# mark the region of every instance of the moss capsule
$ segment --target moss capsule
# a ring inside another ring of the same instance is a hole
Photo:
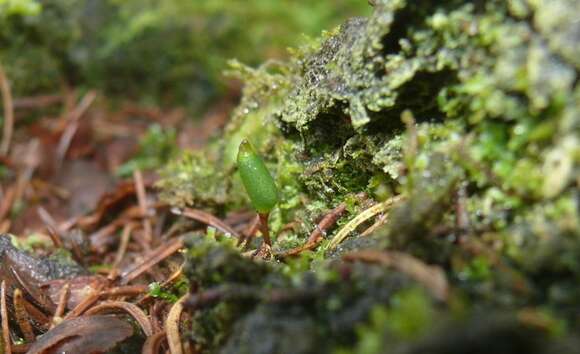
[[[278,201],[278,190],[273,179],[262,160],[248,140],[244,139],[240,144],[237,159],[237,165],[244,186],[250,198],[252,204],[258,213],[265,214],[270,212],[274,207]]]

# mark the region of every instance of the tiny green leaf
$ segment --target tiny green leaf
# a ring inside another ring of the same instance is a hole
[[[273,179],[260,156],[256,152],[248,140],[244,139],[240,144],[237,159],[238,169],[244,186],[250,198],[252,204],[258,213],[269,213],[274,207],[278,201],[278,190]]]

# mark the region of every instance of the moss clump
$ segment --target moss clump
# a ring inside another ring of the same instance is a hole
[[[348,238],[335,252],[324,254],[324,247],[305,255],[300,266],[285,268],[297,280],[306,269],[322,274],[327,259],[337,259],[343,252],[367,247],[400,251],[444,270],[451,287],[450,301],[439,309],[450,322],[433,328],[436,338],[421,333],[392,342],[394,324],[374,324],[377,352],[453,352],[456,331],[475,341],[459,341],[454,352],[473,352],[497,335],[505,339],[496,352],[513,353],[523,351],[546,353],[574,338],[580,326],[577,315],[580,269],[577,253],[580,247],[578,194],[580,106],[579,64],[574,54],[577,46],[564,44],[580,42],[578,24],[568,14],[580,5],[578,0],[558,1],[407,1],[378,1],[370,18],[356,18],[293,51],[293,58],[286,63],[266,64],[256,70],[237,66],[247,80],[244,96],[221,140],[215,141],[207,150],[215,153],[212,166],[223,172],[212,184],[226,186],[222,206],[227,210],[249,205],[240,195],[236,173],[229,161],[230,145],[244,134],[255,133],[259,148],[281,189],[288,187],[271,227],[298,220],[299,227],[277,238],[273,249],[284,249],[304,242],[319,215],[345,201],[352,216],[338,220],[338,228],[368,205],[369,198],[381,200],[400,194],[402,201],[391,210],[387,224],[367,238]],[[339,347],[363,354],[363,338],[348,337],[340,344],[319,333],[332,330],[333,323],[317,317],[297,318],[292,314],[275,312],[277,321],[291,318],[290,327],[303,326],[314,330],[306,341],[316,342],[322,352],[329,352]],[[244,317],[230,319],[230,331],[222,333],[241,347],[252,344],[249,328],[264,328],[264,310],[258,305]],[[354,298],[363,297],[374,289],[369,279],[367,285]],[[191,201],[205,191],[191,188]],[[536,332],[539,345],[526,340]],[[253,302],[268,302],[261,296],[253,297]],[[297,314],[309,307],[297,304]],[[349,290],[336,288],[339,297]],[[471,318],[482,319],[481,327]],[[359,320],[351,320],[350,331]]]

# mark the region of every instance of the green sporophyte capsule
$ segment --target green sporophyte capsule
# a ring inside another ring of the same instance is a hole
[[[245,139],[240,143],[237,159],[237,165],[244,186],[250,198],[252,204],[258,213],[263,214],[269,213],[275,206],[279,199],[278,190],[272,177],[261,158],[247,139]]]

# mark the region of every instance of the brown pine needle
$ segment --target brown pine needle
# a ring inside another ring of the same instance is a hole
[[[62,134],[59,142],[57,147],[56,166],[59,167],[61,166],[64,159],[75,134],[78,128],[79,120],[84,114],[88,109],[97,96],[96,92],[90,91],[82,98],[78,105],[71,113],[68,119],[68,124],[66,128]]]
[[[290,256],[295,256],[305,251],[315,249],[321,242],[328,229],[331,228],[344,213],[346,210],[346,204],[341,203],[322,218],[322,219],[316,226],[310,235],[306,243],[302,245],[280,253],[275,256],[283,258]]]
[[[378,214],[382,213],[389,209],[392,205],[403,198],[400,196],[396,196],[385,201],[377,204],[367,209],[358,215],[345,225],[333,238],[327,246],[327,250],[332,250],[338,246],[344,239],[360,225],[369,219],[373,217]]]
[[[7,155],[10,149],[11,142],[14,128],[14,112],[13,101],[11,91],[10,84],[7,77],[2,65],[0,65],[0,88],[4,109],[4,119],[2,141],[0,145],[0,154]]]
[[[140,263],[132,267],[122,275],[121,284],[125,285],[135,279],[155,265],[162,261],[176,252],[183,247],[183,240],[180,238],[176,238],[165,244],[161,245],[147,255],[144,260]]]
[[[12,354],[11,346],[11,342],[9,326],[8,312],[6,298],[6,281],[2,280],[0,287],[0,313],[1,319],[2,335],[4,347],[4,354]]]
[[[208,225],[214,227],[225,234],[229,234],[237,238],[241,237],[236,231],[224,222],[213,215],[198,209],[185,208],[181,210],[176,208],[171,210],[174,214],[178,215],[182,215]]]
[[[19,326],[24,337],[27,343],[31,343],[35,341],[35,335],[34,335],[31,323],[29,321],[29,317],[23,303],[23,295],[21,289],[15,288],[13,292],[13,298],[14,312],[18,326]]]
[[[66,283],[63,287],[60,292],[57,308],[56,309],[52,320],[51,327],[52,328],[57,325],[62,321],[62,317],[66,308],[68,301],[70,293],[70,283]]]
[[[29,302],[24,298],[23,299],[23,304],[29,316],[29,317],[33,319],[35,323],[39,324],[43,329],[47,329],[49,328],[50,318],[40,310],[34,305]]]
[[[126,252],[130,239],[131,234],[135,226],[133,223],[129,223],[124,226],[122,233],[120,244],[114,261],[111,267],[114,269],[118,268]]]
[[[133,175],[134,179],[135,188],[137,196],[139,207],[143,216],[143,220],[142,220],[144,232],[145,244],[148,248],[147,251],[150,250],[152,241],[152,230],[151,221],[148,216],[148,205],[147,201],[146,190],[143,182],[143,178],[140,170],[135,170]]]
[[[148,292],[149,288],[147,285],[129,285],[127,286],[121,286],[106,290],[101,293],[101,298],[114,297],[121,297],[119,296],[128,297],[133,297]]]
[[[64,317],[64,320],[69,320],[77,317],[81,315],[95,304],[98,300],[100,296],[100,293],[102,289],[102,285],[94,289],[73,309]]]
[[[120,311],[125,312],[135,319],[135,320],[140,326],[144,334],[149,337],[153,334],[153,329],[151,323],[148,318],[146,314],[137,306],[133,304],[127,302],[121,301],[106,301],[93,307],[85,312],[86,315],[94,315],[102,313],[114,312],[118,312]]]
[[[148,337],[145,342],[142,349],[142,354],[156,354],[160,353],[160,348],[162,343],[165,338],[166,340],[166,334],[164,330],[153,335]]]
[[[378,263],[394,269],[402,273],[407,275],[424,286],[427,290],[431,292],[434,297],[441,301],[446,301],[449,294],[449,285],[445,273],[440,267],[428,265],[421,260],[403,252],[389,251],[362,250],[349,253],[343,256],[344,261],[361,261],[371,263]]]
[[[183,354],[183,350],[181,338],[179,328],[180,319],[183,308],[183,304],[185,300],[189,297],[189,294],[186,294],[177,301],[173,306],[169,312],[168,316],[165,323],[165,327],[167,334],[167,338],[171,354]]]

